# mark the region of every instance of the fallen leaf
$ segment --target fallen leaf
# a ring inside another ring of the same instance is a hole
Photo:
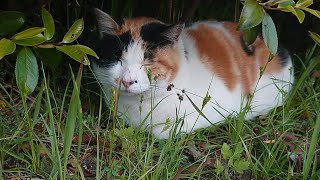
[[[88,144],[93,142],[91,141],[95,141],[94,140],[92,137],[85,133],[84,134],[83,132],[82,137],[81,143],[84,144]],[[78,135],[74,135],[73,140],[72,139],[73,143],[77,143],[79,140],[79,139]]]
[[[297,172],[301,172],[301,171],[303,164],[303,157],[302,159],[303,151],[303,147],[306,146],[305,141],[301,140],[297,137],[294,135],[290,133],[284,133],[280,131],[277,131],[276,134],[277,137],[281,137],[282,135],[284,143],[288,146],[288,155],[292,161],[293,160],[296,164],[296,166],[294,167]]]
[[[0,100],[0,111],[4,110],[6,107],[6,103],[5,102]]]
[[[320,78],[320,70],[317,70],[313,72],[312,77],[316,78]]]

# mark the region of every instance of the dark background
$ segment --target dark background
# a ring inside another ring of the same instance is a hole
[[[57,34],[60,39],[76,19],[83,17],[86,25],[85,34],[81,36],[81,42],[90,42],[90,39],[94,39],[95,27],[95,18],[92,12],[93,7],[99,8],[113,16],[116,19],[135,16],[148,16],[155,17],[164,21],[172,23],[180,21],[193,21],[205,19],[211,19],[227,21],[236,21],[242,9],[242,4],[235,0],[176,0],[99,0],[12,0],[2,0],[2,10],[14,10],[24,12],[28,17],[28,23],[25,25],[41,25],[40,8],[45,7],[49,9],[56,22],[57,30]],[[276,24],[280,40],[284,46],[288,48],[293,53],[301,53],[305,52],[307,48],[314,44],[309,36],[308,31],[320,32],[320,20],[307,12],[306,17],[304,22],[301,25],[293,14],[277,11],[268,11],[271,15]],[[316,0],[314,4],[311,8],[319,10],[320,5],[320,1]]]

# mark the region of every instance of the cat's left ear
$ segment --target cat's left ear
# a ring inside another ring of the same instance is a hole
[[[163,37],[167,38],[166,39],[171,41],[174,42],[178,41],[181,33],[183,30],[185,26],[185,24],[184,23],[180,23],[178,24],[170,25],[161,33]]]
[[[113,19],[110,15],[96,8],[94,10],[95,12],[98,24],[98,28],[99,28],[100,35],[107,34],[115,35],[117,30],[119,29],[119,26]]]

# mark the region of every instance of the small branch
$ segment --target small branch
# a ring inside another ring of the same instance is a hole
[[[278,8],[272,7],[272,6],[265,3],[259,3],[259,5],[260,5],[265,9],[272,10],[276,10],[280,11],[284,9],[282,8]]]
[[[44,42],[46,43],[39,44],[34,46],[34,47],[43,48],[53,48],[57,46],[63,46],[63,43],[59,42]]]

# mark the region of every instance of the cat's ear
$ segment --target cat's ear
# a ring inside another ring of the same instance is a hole
[[[98,28],[100,33],[100,35],[106,34],[110,34],[115,35],[117,30],[118,30],[119,26],[113,19],[110,15],[96,8],[94,9],[98,24]]]
[[[184,23],[180,23],[178,24],[170,25],[161,33],[163,37],[164,36],[167,39],[173,42],[174,42],[178,41],[181,33],[184,28],[185,24]]]

